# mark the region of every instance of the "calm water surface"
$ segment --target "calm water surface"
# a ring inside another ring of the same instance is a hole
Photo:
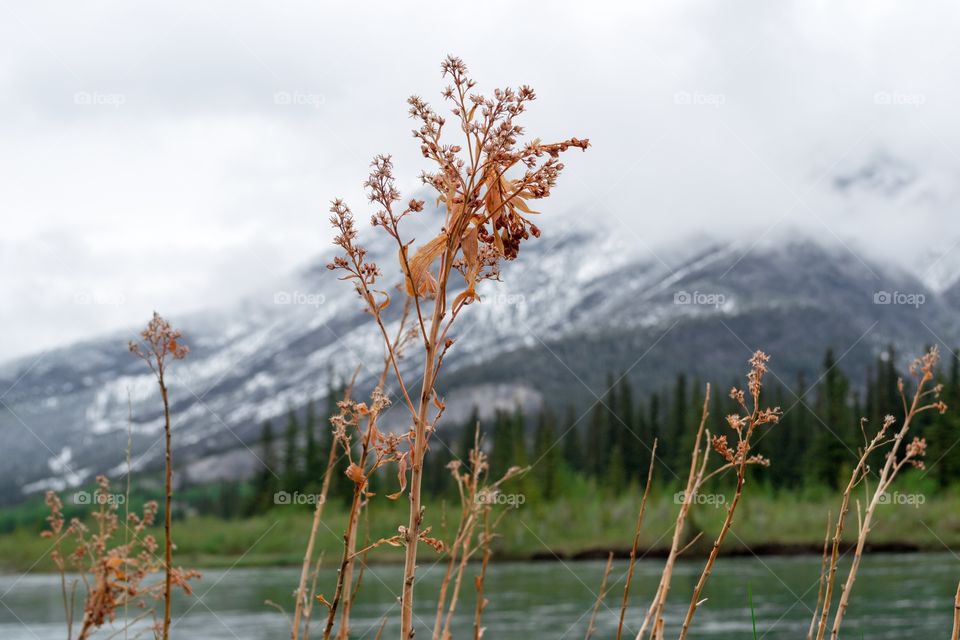
[[[715,640],[741,640],[753,638],[747,588],[752,591],[759,638],[804,638],[817,592],[818,557],[769,557],[765,558],[721,558],[716,565],[691,637]],[[950,554],[870,555],[863,562],[845,627],[847,638],[893,639],[949,637],[954,597],[960,575],[960,559]],[[491,602],[485,615],[486,639],[583,638],[603,572],[603,562],[500,563],[490,567],[487,591]],[[264,604],[266,599],[288,606],[299,575],[295,568],[206,570],[193,598],[178,598],[172,637],[235,640],[282,639],[290,635],[284,614]],[[58,577],[52,574],[0,575],[0,640],[60,640],[66,638]],[[390,617],[384,637],[397,636],[399,612],[395,597],[401,574],[401,567],[384,566],[368,569],[353,620],[353,638],[373,638],[385,613]],[[657,581],[663,561],[642,560],[635,579],[626,627],[635,633]],[[667,618],[668,637],[680,622],[703,561],[683,562],[675,572]],[[614,636],[626,565],[625,561],[615,564],[610,594],[598,617],[596,639]],[[418,584],[421,597],[417,602],[418,638],[429,638],[435,611],[428,602],[442,576],[439,565],[424,570]],[[455,638],[472,637],[473,579],[466,580],[454,632]],[[333,571],[325,571],[321,583],[333,583]],[[104,629],[97,637],[107,638],[111,634]]]

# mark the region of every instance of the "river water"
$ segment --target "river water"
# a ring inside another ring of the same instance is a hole
[[[753,637],[750,596],[757,620],[757,638],[804,638],[816,598],[819,556],[720,558],[704,595],[707,599],[698,612],[691,638],[718,640],[745,640]],[[876,639],[947,638],[952,623],[953,599],[960,576],[960,558],[951,554],[868,555],[862,565],[842,637]],[[583,638],[603,574],[604,562],[578,562],[503,563],[491,565],[486,589],[490,602],[484,618],[487,639]],[[265,604],[268,599],[288,609],[299,571],[289,568],[206,570],[193,597],[179,597],[175,603],[174,638],[240,640],[282,639],[289,636],[285,614]],[[0,640],[63,640],[66,636],[58,576],[46,574],[0,575]],[[395,603],[402,569],[395,565],[368,568],[353,618],[353,638],[373,638],[385,614],[388,620],[384,638],[398,635],[399,606]],[[702,565],[702,560],[686,560],[675,571],[667,617],[667,637],[674,637]],[[629,638],[636,632],[662,567],[662,560],[643,560],[638,565],[626,625]],[[597,617],[595,638],[614,638],[627,562],[615,562],[608,596]],[[429,601],[441,578],[441,566],[425,567],[418,580],[417,638],[430,638],[435,609]],[[464,583],[454,627],[454,638],[473,637],[473,566]],[[334,575],[332,569],[324,572],[320,580],[328,597]],[[322,637],[319,621],[312,629],[311,637]],[[96,637],[107,638],[112,634],[105,628]]]

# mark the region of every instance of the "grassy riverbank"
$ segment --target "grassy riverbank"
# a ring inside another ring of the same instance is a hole
[[[495,545],[497,559],[539,559],[592,557],[610,550],[627,553],[632,541],[639,498],[633,495],[611,498],[589,493],[581,496],[555,500],[549,503],[523,504],[503,520]],[[197,567],[287,565],[299,564],[310,526],[311,513],[308,507],[287,505],[255,517],[227,520],[204,516],[189,517],[174,524],[178,564]],[[838,497],[827,492],[774,493],[759,486],[748,487],[749,497],[739,507],[736,523],[723,551],[727,554],[816,552],[822,544],[827,512],[837,513]],[[924,493],[902,490],[878,508],[879,521],[870,537],[872,547],[937,551],[960,548],[960,491],[943,491],[928,497]],[[40,539],[38,527],[22,526],[0,537],[0,571],[52,570],[50,539]],[[676,512],[675,494],[664,490],[652,494],[641,538],[641,547],[651,555],[669,548],[673,519]],[[722,520],[724,508],[720,498],[710,494],[694,510],[688,529],[688,539],[701,529],[705,534],[687,554],[702,553],[712,541],[711,534]],[[406,520],[406,501],[374,500],[370,518],[369,539],[374,540],[396,534],[396,527]],[[317,542],[328,558],[338,557],[345,520],[344,508],[333,501],[327,507]],[[449,537],[445,529],[455,527],[457,505],[431,501],[426,518],[438,537]],[[401,561],[400,551],[386,545],[372,552],[369,560],[379,562]],[[857,520],[852,511],[847,531],[852,539]],[[424,554],[432,557],[435,552],[425,547]]]

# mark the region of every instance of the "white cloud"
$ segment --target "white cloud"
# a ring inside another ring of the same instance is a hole
[[[283,1],[256,4],[171,2],[154,5],[32,3],[0,9],[0,204],[4,233],[0,236],[1,308],[0,359],[122,327],[137,325],[155,308],[171,314],[230,300],[309,259],[327,243],[326,202],[341,194],[362,210],[361,181],[373,153],[394,152],[400,173],[414,177],[421,167],[403,102],[408,92],[438,99],[438,62],[448,51],[464,57],[484,90],[493,85],[531,83],[541,96],[526,119],[530,131],[547,138],[569,135],[590,136],[595,148],[572,158],[552,208],[603,218],[635,234],[642,248],[697,234],[754,238],[797,226],[832,241],[909,261],[937,242],[950,247],[960,236],[954,205],[959,133],[956,41],[958,7],[949,3],[915,5],[887,2],[701,3],[486,3],[320,3]],[[881,192],[891,177],[864,179],[840,193],[834,178],[864,175],[864,167],[910,174],[912,182],[890,193]],[[122,304],[75,304],[78,299],[119,300]]]

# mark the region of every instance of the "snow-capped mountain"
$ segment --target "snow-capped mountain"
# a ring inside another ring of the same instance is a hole
[[[881,348],[894,343],[902,355],[915,353],[928,343],[952,348],[960,339],[960,289],[932,290],[916,275],[804,238],[758,246],[696,242],[652,253],[628,230],[555,225],[542,239],[526,244],[517,261],[505,265],[502,282],[485,282],[480,290],[483,300],[463,312],[445,368],[446,423],[453,424],[475,404],[488,411],[497,406],[587,403],[602,394],[608,373],[626,373],[645,388],[663,387],[678,370],[725,385],[741,373],[752,349],[762,348],[773,356],[773,373],[790,384],[800,371],[815,380],[825,348],[832,345],[844,368],[857,376]],[[254,293],[231,307],[169,319],[183,331],[192,353],[172,367],[171,388],[177,456],[196,480],[247,473],[259,463],[250,448],[263,422],[324,396],[332,381],[345,379],[359,365],[361,389],[378,375],[382,353],[377,332],[350,287],[325,268],[329,254],[265,291]],[[122,469],[128,428],[132,429],[134,466],[147,469],[162,458],[162,414],[154,378],[125,348],[137,329],[21,359],[0,368],[0,386],[9,389],[1,405],[0,496],[81,483],[99,472]],[[392,274],[397,250],[377,236],[369,242],[370,255]],[[402,405],[388,413],[388,422],[399,428],[406,424]],[[421,363],[414,350],[402,362],[414,376]]]

